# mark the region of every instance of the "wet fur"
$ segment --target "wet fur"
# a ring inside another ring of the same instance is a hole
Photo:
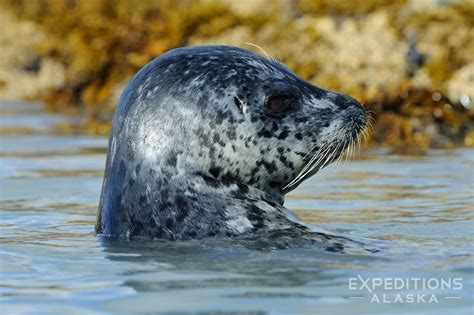
[[[305,225],[290,220],[285,214],[284,195],[298,186],[301,182],[341,156],[350,145],[356,142],[367,121],[367,116],[362,106],[350,97],[316,87],[294,75],[285,65],[239,48],[224,46],[203,46],[173,50],[159,57],[140,70],[124,91],[114,117],[96,228],[97,233],[109,236],[124,236],[130,239],[158,239],[181,240],[220,236],[253,238],[257,235],[272,235],[286,243],[298,244],[302,242],[333,251],[343,251],[349,241],[345,238],[315,233]],[[293,96],[296,103],[293,109],[280,118],[269,115],[266,103],[269,97],[278,93]]]

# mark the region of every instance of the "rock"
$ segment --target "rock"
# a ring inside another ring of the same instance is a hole
[[[472,114],[474,115],[474,61],[473,63],[468,64],[457,71],[454,74],[447,82],[447,90],[448,96],[451,102],[455,103],[459,103],[465,108]]]
[[[57,89],[65,84],[65,69],[60,63],[50,58],[41,58],[38,51],[38,47],[43,41],[48,40],[46,34],[42,33],[34,23],[27,21],[20,20],[2,10],[0,13],[0,25],[2,25],[2,32],[0,32],[0,68],[0,99],[19,99],[32,98],[50,89]]]

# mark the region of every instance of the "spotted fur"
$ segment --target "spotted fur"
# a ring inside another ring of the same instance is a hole
[[[366,123],[367,117],[362,105],[348,96],[321,89],[299,78],[285,65],[239,48],[224,46],[203,46],[176,49],[161,56],[147,65],[133,78],[124,91],[114,117],[96,228],[96,232],[110,236],[125,236],[132,239],[143,239],[157,238],[173,240],[194,239],[215,236],[250,237],[263,233],[286,236],[291,235],[318,244],[331,251],[342,251],[344,247],[339,241],[329,242],[327,235],[312,232],[307,226],[290,220],[283,205],[284,195],[295,188],[304,180],[340,156],[353,139],[357,138]],[[291,109],[277,117],[270,114],[267,104],[271,95],[291,95]]]

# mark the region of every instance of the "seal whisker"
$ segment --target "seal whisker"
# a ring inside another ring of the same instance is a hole
[[[341,142],[339,143],[338,144],[335,149],[331,151],[330,155],[328,156],[322,165],[321,168],[323,168],[331,162],[331,161],[337,153],[338,150],[342,143]]]
[[[298,183],[299,183],[300,179],[304,178],[305,171],[312,167],[313,163],[317,164],[325,155],[327,151],[329,151],[330,147],[325,147],[321,146],[319,150],[315,153],[311,159],[298,174],[292,181],[283,188],[283,190],[293,186]],[[316,161],[316,162],[313,161],[317,160]]]
[[[314,169],[320,165],[320,162],[324,160],[325,161],[319,168],[321,169],[325,166],[325,162],[329,159],[335,151],[333,150],[331,145],[328,145],[327,149],[324,152],[317,161],[312,163],[310,168],[303,173],[300,178],[304,178],[313,171],[314,171]]]
[[[344,142],[340,142],[335,149],[335,150],[331,151],[333,152],[332,155],[333,155],[329,160],[329,161],[333,160],[334,156],[338,153],[340,148],[343,149],[346,142],[346,139]],[[343,154],[339,154],[339,155],[337,158],[332,164],[334,167],[330,170],[330,174],[332,174],[334,171],[339,162],[342,155]]]
[[[344,165],[347,164],[347,163],[349,159],[349,143],[347,143],[347,148],[345,149],[344,156]]]
[[[292,181],[285,186],[284,185],[283,190],[288,188],[294,186],[294,184],[298,182],[301,177],[301,173],[302,175],[310,166],[313,162],[315,158],[315,157],[320,155],[323,148],[322,146],[313,156],[304,166],[303,168]],[[304,157],[307,157],[308,153],[307,155]],[[304,161],[304,158],[303,159]]]
[[[313,150],[319,146],[317,144],[313,146],[312,147],[308,152],[303,158],[303,160],[304,160],[313,153]],[[319,151],[319,148],[318,149]]]
[[[350,150],[351,144],[350,139],[347,139],[346,142],[347,147],[346,148],[344,153],[345,157],[344,164],[348,164],[347,163],[350,158]]]
[[[351,136],[351,160],[354,160],[355,156],[356,148],[356,144],[354,140],[353,136]]]
[[[361,133],[362,137],[362,140],[364,143],[367,142],[368,138],[367,133],[367,129],[365,126]]]
[[[321,146],[315,153],[311,158],[310,160],[302,170],[300,173],[303,173],[307,168],[311,166],[313,162],[321,156],[325,151],[329,150],[329,147],[327,146]]]
[[[248,42],[245,43],[245,44],[253,46],[257,48],[264,53],[265,56],[272,61],[276,61],[276,59],[274,58],[269,54],[260,46],[256,44]]]
[[[355,144],[357,147],[356,153],[356,157],[359,157],[361,152],[361,137],[359,133],[358,135],[354,137]]]
[[[322,169],[332,162],[331,161],[334,159],[334,158],[342,144],[340,141],[334,149],[329,151],[329,153],[322,164],[321,163],[320,169]],[[308,172],[308,174],[312,172],[317,165],[317,163],[314,168]]]
[[[352,159],[356,159],[355,158],[357,155],[358,150],[358,146],[359,142],[358,135],[351,134],[350,141],[351,141],[352,153]],[[359,128],[358,124],[357,127],[358,128]]]
[[[314,170],[314,169],[321,161],[325,159],[327,155],[331,152],[331,147],[330,145],[326,147],[326,150],[317,156],[315,156],[312,158],[312,162],[308,164],[308,167],[304,169],[301,173],[301,178],[303,178],[309,173]]]
[[[357,144],[358,151],[357,152],[357,156],[359,156],[361,151],[361,137],[360,133],[355,136],[355,140]]]
[[[331,151],[331,145],[329,145],[325,147],[324,150],[319,150],[321,151],[317,153],[319,154],[315,154],[307,165],[307,166],[299,173],[303,175],[300,177],[303,177],[307,174],[304,173],[307,172],[308,169],[311,169],[316,165],[323,159],[324,159],[327,154]]]
[[[362,141],[365,143],[366,143],[369,141],[370,137],[370,135],[373,131],[373,124],[372,122],[373,118],[372,116],[368,116],[368,119],[364,127],[361,132],[361,135],[363,139]]]
[[[374,116],[376,112],[370,111],[367,114],[367,119],[365,127],[364,125],[364,130],[366,130],[370,132],[373,132],[373,128],[375,120]]]
[[[347,140],[344,140],[344,142],[343,147],[342,145],[343,150],[339,156],[336,162],[337,164],[341,164],[344,165],[344,153],[346,149]]]

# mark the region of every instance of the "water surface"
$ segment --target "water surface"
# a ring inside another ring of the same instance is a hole
[[[472,314],[474,298],[473,230],[474,150],[464,149],[431,151],[423,157],[388,155],[385,150],[373,150],[363,153],[360,159],[326,170],[312,178],[287,198],[286,206],[296,211],[301,218],[322,228],[356,238],[362,237],[383,242],[389,248],[375,255],[361,256],[335,254],[313,250],[256,251],[226,240],[214,240],[183,242],[118,242],[98,238],[92,234],[105,160],[106,139],[99,137],[58,135],[53,127],[65,118],[59,116],[42,114],[39,106],[4,101],[1,105],[1,127],[6,130],[0,138],[0,281],[0,313],[5,314],[181,314],[185,313],[214,314],[344,314],[348,313],[381,314],[403,313],[418,314]],[[399,289],[362,286],[363,282],[371,283],[380,279],[386,284],[395,279],[409,279]],[[413,281],[430,281],[431,287],[413,288]]]

